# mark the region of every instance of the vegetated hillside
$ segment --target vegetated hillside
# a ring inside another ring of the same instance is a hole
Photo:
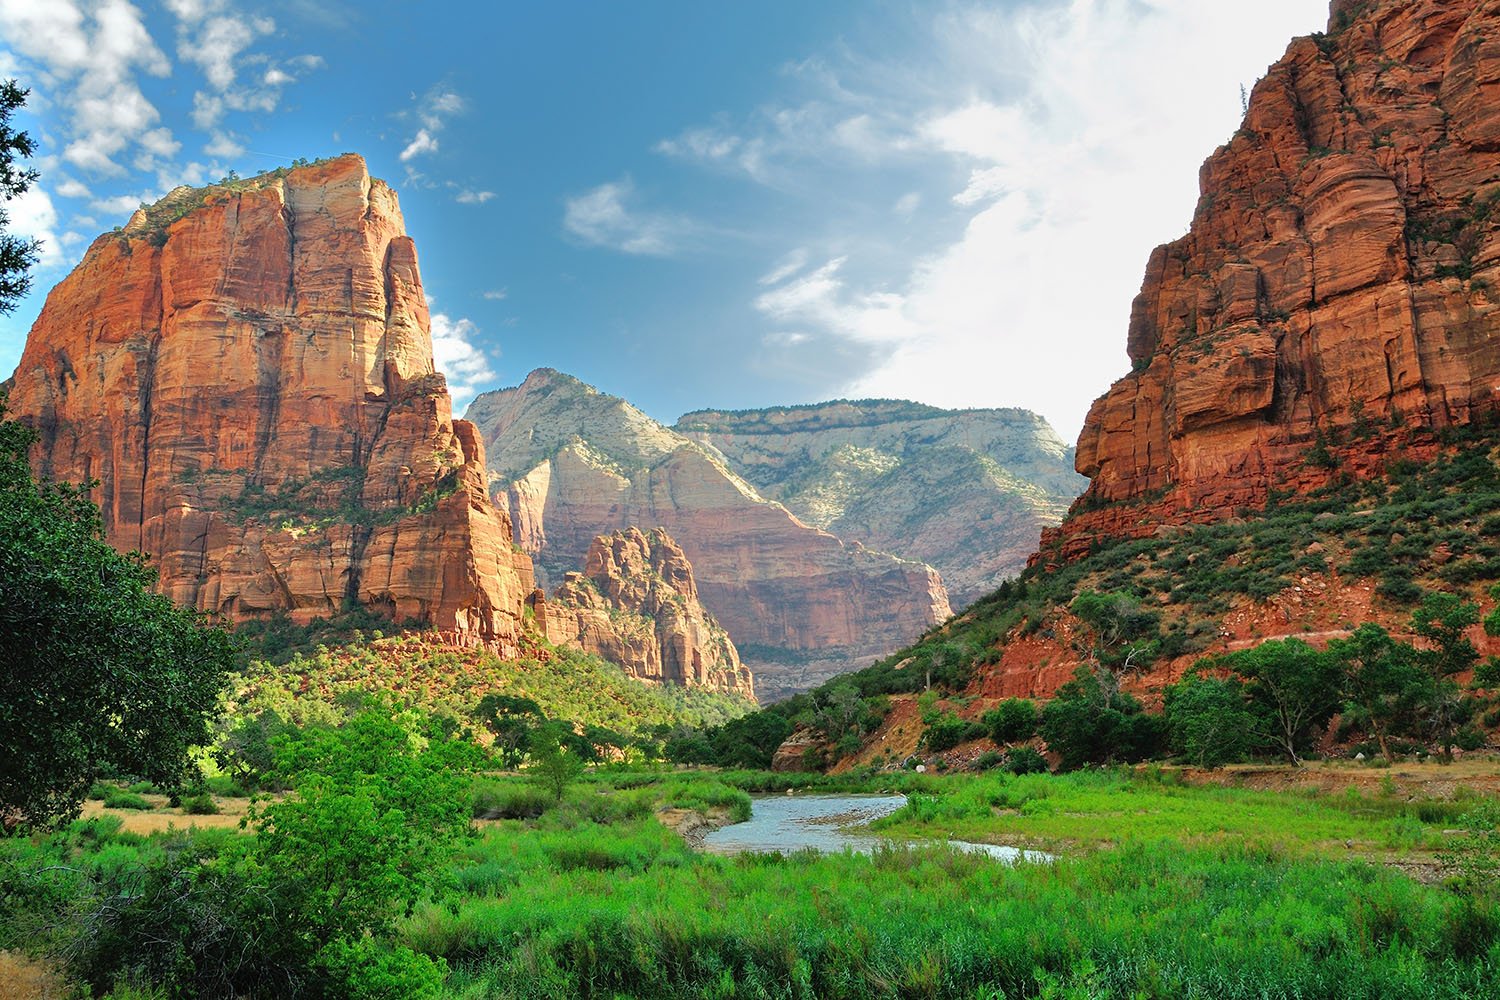
[[[1154,252],[1132,319],[1128,346],[1134,369],[1094,405],[1080,439],[1077,467],[1094,481],[1059,528],[1047,531],[1029,570],[914,646],[782,710],[801,719],[803,749],[868,762],[884,747],[897,755],[980,736],[974,721],[1003,698],[1066,695],[1070,705],[1089,702],[1158,753],[1171,748],[1164,722],[1135,724],[1195,662],[1291,637],[1318,649],[1368,623],[1381,625],[1397,645],[1374,659],[1423,671],[1385,706],[1417,743],[1449,745],[1454,725],[1470,725],[1470,743],[1500,722],[1483,690],[1464,692],[1469,670],[1498,649],[1477,620],[1500,631],[1490,587],[1500,576],[1500,482],[1497,478],[1496,386],[1500,381],[1500,315],[1490,285],[1500,273],[1500,77],[1500,8],[1489,2],[1334,3],[1329,34],[1298,40],[1254,89],[1243,127],[1204,165],[1202,197],[1189,235]],[[1360,659],[1344,647],[1319,718],[1357,697],[1347,671]],[[1251,675],[1232,672],[1221,702],[1236,720],[1237,698],[1265,691]],[[930,679],[948,705],[870,702],[883,693],[923,691]],[[843,715],[830,709],[849,702],[848,684],[866,701]],[[1216,670],[1254,669],[1254,660],[1220,660]],[[1451,603],[1423,603],[1432,591],[1455,596]]]
[[[534,557],[548,581],[580,568],[595,537],[619,530],[665,528],[691,562],[703,605],[721,622],[756,675],[759,694],[770,701],[900,646],[951,613],[939,574],[926,564],[874,551],[801,523],[780,504],[770,502],[728,468],[721,455],[651,420],[629,404],[555,371],[538,369],[519,386],[481,395],[467,411],[485,436],[494,496],[509,505],[519,544]]]
[[[876,548],[923,561],[939,569],[956,608],[968,604],[1018,572],[1033,551],[1042,527],[1056,524],[1087,482],[1072,469],[1074,453],[1039,415],[1020,409],[948,410],[897,400],[841,400],[816,405],[729,412],[699,411],[682,416],[674,429],[715,449],[764,496],[783,503],[804,522]]]
[[[552,645],[536,636],[526,636],[520,657],[503,659],[486,650],[453,648],[418,634],[383,638],[378,631],[337,648],[297,654],[278,666],[255,660],[236,678],[229,696],[231,721],[256,718],[270,709],[282,720],[298,725],[341,720],[360,695],[389,695],[396,704],[445,717],[476,728],[472,715],[486,695],[496,694],[534,701],[547,717],[585,726],[598,726],[625,735],[646,734],[656,728],[717,725],[743,715],[754,703],[741,696],[693,687],[643,684],[597,656]]]
[[[9,386],[11,413],[40,432],[33,463],[44,478],[101,484],[94,492],[111,545],[146,552],[160,572],[160,590],[177,603],[243,621],[282,613],[302,623],[354,608],[443,630],[453,640],[516,650],[525,598],[533,588],[530,559],[512,547],[508,519],[487,498],[482,445],[474,426],[453,418],[444,377],[434,369],[428,311],[414,250],[392,188],[370,176],[361,157],[349,155],[200,189],[180,188],[93,243],[73,272],[49,294]]]

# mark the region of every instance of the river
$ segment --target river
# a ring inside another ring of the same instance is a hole
[[[899,809],[906,802],[903,795],[846,794],[842,795],[779,795],[752,797],[752,817],[746,822],[729,825],[709,833],[703,841],[703,850],[719,854],[790,852],[807,849],[828,853],[849,850],[867,854],[880,845],[900,845],[904,843],[868,833],[868,824]],[[945,842],[958,849],[983,853],[1010,864],[1017,861],[1042,862],[1053,860],[1052,855],[1005,846],[950,840]],[[909,841],[908,846],[923,846],[931,841]]]

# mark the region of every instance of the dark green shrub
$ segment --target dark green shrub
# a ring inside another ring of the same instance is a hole
[[[103,804],[105,808],[136,810],[148,810],[152,808],[151,803],[141,796],[130,792],[118,789],[111,789],[104,797]]]
[[[982,752],[975,761],[973,766],[975,770],[982,771],[990,770],[1000,765],[1005,762],[1005,755],[993,750]]]
[[[1005,756],[1005,769],[1013,774],[1020,775],[1034,773],[1045,773],[1049,770],[1046,759],[1040,752],[1029,746],[1020,746],[1010,749]]]
[[[193,815],[212,815],[217,814],[221,811],[211,795],[204,793],[185,798],[182,802],[182,809],[187,813]]]
[[[1031,700],[1012,698],[1000,702],[996,707],[982,716],[981,721],[987,729],[991,739],[998,744],[1004,744],[1024,741],[1035,735],[1038,721],[1038,710]]]

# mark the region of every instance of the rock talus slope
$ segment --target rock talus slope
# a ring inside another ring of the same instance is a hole
[[[968,605],[1020,570],[1035,548],[1042,528],[1057,524],[1088,482],[1072,470],[1073,452],[1039,415],[1020,409],[947,410],[896,400],[840,401],[814,405],[738,412],[701,411],[684,415],[674,429],[716,450],[765,497],[784,503],[801,521],[873,548],[922,561],[939,570],[956,608]]]
[[[682,550],[664,530],[654,529],[647,535],[633,528],[594,538],[581,572],[568,572],[541,612],[547,638],[561,645],[571,645],[621,665],[632,676],[645,681],[716,689],[754,700],[752,673],[743,666],[730,636],[701,605],[692,568]]]
[[[1326,482],[1330,472],[1309,459],[1322,446],[1345,446],[1344,469],[1376,468],[1394,448],[1411,448],[1419,458],[1431,431],[1492,415],[1500,395],[1500,5],[1491,0],[1354,3],[1335,0],[1327,34],[1296,40],[1254,89],[1242,128],[1201,168],[1201,199],[1188,235],[1153,252],[1132,316],[1127,348],[1134,369],[1094,404],[1078,443],[1077,468],[1094,482],[1074,517],[1047,542],[1062,558],[1086,550],[1090,536],[1148,531],[1164,520],[1210,517],[1264,501],[1272,489],[1303,489]]]
[[[714,452],[653,421],[627,403],[555,371],[538,370],[520,386],[480,395],[466,414],[484,432],[493,491],[508,503],[518,540],[550,580],[581,565],[597,535],[636,526],[665,528],[690,559],[703,603],[724,626],[753,670],[762,700],[773,700],[895,649],[951,613],[939,573],[924,564],[874,551],[803,523],[780,505],[764,499]]]
[[[178,603],[238,619],[285,611],[297,620],[334,614],[354,602],[398,620],[417,619],[465,641],[513,649],[525,597],[533,588],[530,560],[512,546],[508,517],[487,498],[482,440],[472,425],[453,419],[444,378],[434,371],[428,313],[414,250],[392,189],[369,175],[362,158],[350,156],[199,190],[182,188],[134,216],[123,230],[97,238],[75,270],[50,293],[10,384],[10,407],[42,435],[34,457],[40,473],[62,480],[99,480],[95,494],[111,544],[149,553],[160,571],[160,589]]]

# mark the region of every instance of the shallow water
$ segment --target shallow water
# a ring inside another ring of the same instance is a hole
[[[826,853],[848,850],[867,854],[879,845],[898,845],[902,842],[875,836],[860,828],[879,818],[891,814],[906,803],[903,795],[847,795],[754,796],[750,820],[713,831],[704,839],[703,850],[719,854],[790,852],[811,849]],[[1053,860],[1049,854],[997,845],[978,844],[955,840],[946,842],[960,849],[984,853],[1005,862]],[[912,841],[910,847],[932,842]]]

